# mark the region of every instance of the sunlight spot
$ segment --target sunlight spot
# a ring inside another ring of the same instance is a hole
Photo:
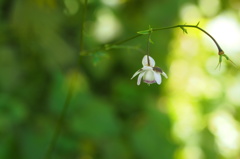
[[[216,15],[220,8],[220,1],[218,0],[200,0],[199,3],[200,10],[203,11],[201,12],[207,16],[212,16]]]
[[[195,146],[189,145],[190,146],[186,146],[184,149],[183,154],[183,158],[186,159],[202,159],[203,157],[202,152],[200,148]]]
[[[170,74],[172,74],[174,78],[172,78],[172,79],[176,78],[174,79],[180,79],[178,80],[177,80],[172,81],[178,83],[179,80],[181,80],[185,79],[185,78],[188,73],[188,66],[186,61],[184,60],[176,60],[170,67]]]
[[[240,104],[240,97],[239,99],[240,93],[240,83],[238,82],[236,83],[231,85],[229,89],[228,87],[227,96],[231,103],[232,103],[239,106]]]
[[[217,60],[219,60],[217,55],[213,56],[210,56],[207,60],[205,64],[206,70],[207,70],[209,74],[214,75],[219,75],[223,74],[226,70],[226,63],[224,62],[221,63],[221,68],[216,68],[217,65],[219,61]]]
[[[211,21],[211,22],[207,24],[206,29],[218,42],[219,44],[225,52],[225,53],[234,54],[239,53],[240,51],[239,43],[240,39],[240,25],[233,13],[229,12],[225,12]],[[206,43],[209,47],[209,45],[214,45],[214,44],[209,42],[209,40],[207,40]]]
[[[204,92],[207,90],[206,85],[205,79],[203,75],[202,77],[200,70],[198,69],[193,69],[192,67],[192,69],[194,73],[194,74],[191,75],[188,79],[187,85],[186,86],[186,90],[190,96],[198,97],[199,96]]]
[[[97,14],[97,22],[96,22],[94,31],[95,37],[97,40],[103,43],[109,42],[110,41],[120,34],[121,30],[121,27],[119,22],[110,10],[106,9],[100,9]]]
[[[196,5],[192,4],[189,3],[189,4],[184,5],[181,9],[180,14],[180,18],[181,16],[182,21],[190,23],[197,23],[201,18],[201,14],[198,7]]]
[[[181,52],[187,55],[185,56],[192,57],[193,57],[197,55],[198,52],[199,54],[199,45],[198,40],[197,40],[192,37],[188,37],[188,36],[186,37],[180,41],[181,48],[179,48],[183,51]],[[192,33],[195,30],[191,30]]]
[[[204,92],[204,95],[209,98],[211,99],[216,98],[220,96],[222,92],[222,85],[218,82],[220,81],[210,78],[212,79],[208,79],[206,83],[206,88]]]
[[[66,10],[64,11],[66,14],[73,15],[77,13],[79,9],[79,2],[76,0],[64,0],[65,6],[66,6]]]
[[[173,127],[173,132],[176,137],[185,142],[186,142],[189,140],[189,136],[192,136],[195,132],[197,129],[201,128],[200,117],[199,111],[197,106],[193,103],[185,98],[186,99],[181,98],[178,100],[174,99],[177,101],[171,103],[171,104],[174,108],[172,110],[175,115],[175,123]]]
[[[120,4],[121,3],[120,0],[101,0],[103,4],[104,3],[106,5],[113,7],[114,7]]]
[[[210,120],[210,129],[215,135],[216,136],[218,145],[222,154],[227,157],[232,157],[238,153],[240,148],[240,136],[239,125],[238,127],[235,121],[231,116],[231,115],[226,112],[217,112],[213,114]]]

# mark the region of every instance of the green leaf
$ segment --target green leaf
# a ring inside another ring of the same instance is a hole
[[[103,51],[99,51],[97,52],[92,55],[93,63],[95,65],[96,65],[103,59],[107,57],[107,53]]]
[[[219,55],[225,57],[227,59],[225,60],[230,60],[228,56],[225,54],[221,54],[223,55]]]
[[[139,31],[136,33],[141,34],[149,34],[150,31],[148,30],[142,30],[144,31]]]
[[[110,50],[111,49],[111,45],[107,44],[104,45],[105,50]]]
[[[233,66],[239,69],[239,66],[232,61],[226,54],[222,54],[223,58],[224,56],[226,60],[230,61]]]
[[[180,28],[182,29],[184,33],[188,34],[187,29],[185,29],[185,28],[181,26]]]
[[[232,65],[239,69],[239,65],[238,67],[226,54],[222,53],[223,54],[219,54],[219,62],[217,66],[215,67],[218,68],[218,66],[220,70],[221,66],[221,65],[223,57],[228,61],[231,62]]]
[[[150,37],[149,42],[153,44],[154,44],[154,43]]]
[[[219,55],[219,61],[215,69],[217,69],[219,66],[219,71],[221,69],[222,57],[222,55]]]

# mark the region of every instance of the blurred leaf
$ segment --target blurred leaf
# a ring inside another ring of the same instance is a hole
[[[169,159],[174,158],[173,153],[175,149],[175,147],[170,138],[169,133],[170,135],[170,131],[171,130],[166,127],[162,127],[162,124],[166,122],[165,120],[169,120],[166,118],[161,118],[162,114],[156,112],[155,120],[152,116],[153,115],[150,111],[149,113],[151,113],[147,115],[143,124],[139,127],[135,128],[132,135],[132,139],[133,145],[137,154],[139,158],[147,159],[151,158],[152,159],[166,158]]]
[[[144,31],[139,31],[136,33],[141,34],[149,34],[150,31],[148,30],[142,30]]]
[[[95,139],[99,139],[105,136],[106,137],[115,136],[118,134],[119,130],[119,126],[117,121],[114,115],[113,114],[113,110],[104,102],[97,100],[94,98],[96,100],[91,99],[91,96],[87,103],[83,103],[80,105],[78,107],[72,114],[69,118],[71,129],[75,132],[81,134],[86,137],[89,137]]]
[[[95,66],[99,64],[101,62],[102,62],[103,59],[108,57],[107,53],[103,51],[99,51],[94,53],[93,53],[92,57],[93,59],[93,63]]]

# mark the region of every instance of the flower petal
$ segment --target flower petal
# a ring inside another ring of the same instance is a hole
[[[168,78],[167,74],[164,72],[160,73],[166,78]]]
[[[155,78],[154,71],[150,70],[146,70],[144,76],[143,75],[143,80],[151,82],[155,82]]]
[[[141,84],[141,80],[144,74],[145,74],[145,70],[143,73],[142,71],[138,77],[137,85],[140,85]]]
[[[149,71],[149,70],[153,71],[153,67],[147,66],[143,66],[142,70],[145,71]]]
[[[142,69],[140,69],[136,72],[135,72],[131,79],[132,79],[136,76],[141,72],[142,72]]]
[[[154,71],[154,75],[156,83],[159,85],[160,85],[162,80],[160,75],[161,74]]]
[[[148,55],[145,55],[142,60],[143,67],[144,66],[149,66],[154,67],[155,65],[155,61],[150,55],[149,58],[149,65],[148,62]]]

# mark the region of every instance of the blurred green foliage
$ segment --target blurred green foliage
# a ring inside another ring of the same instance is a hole
[[[181,22],[180,12],[184,5],[191,3],[197,7],[201,1],[181,0],[148,0],[89,0],[83,29],[81,24],[82,22],[83,0],[0,0],[0,118],[0,159],[37,159],[44,158],[51,142],[71,84],[73,85],[73,94],[64,120],[61,127],[61,132],[51,158],[64,159],[172,159],[218,159],[222,158],[235,159],[239,158],[239,153],[231,154],[219,152],[223,143],[219,143],[217,133],[208,126],[210,114],[219,108],[220,103],[227,100],[224,92],[215,97],[192,95],[191,97],[183,87],[187,84],[180,79],[181,83],[168,82],[164,79],[162,85],[136,85],[136,79],[130,80],[134,72],[141,67],[141,61],[147,47],[147,36],[144,35],[120,45],[113,46],[109,49],[98,49],[105,48],[107,43],[113,43],[134,35],[138,31],[147,29],[149,25],[153,27],[161,27],[175,25]],[[150,51],[156,62],[165,72],[170,72],[169,63],[173,62],[178,56],[175,52],[179,42],[173,42],[180,39],[176,33],[172,31],[155,32],[151,37],[155,44],[151,44]],[[226,118],[239,124],[240,103],[234,104],[226,102],[230,105],[224,112],[230,112],[230,116],[225,113]],[[231,8],[235,1],[229,2],[222,0],[219,10],[215,15],[203,17],[204,21],[215,17],[226,10],[232,10],[237,13],[235,8]],[[199,64],[194,62],[197,68],[203,68],[201,64],[206,62],[208,56],[200,56]],[[190,107],[188,113],[181,114],[185,108],[180,106],[185,102]],[[80,49],[81,30],[83,30],[83,43],[84,48]],[[222,92],[227,85],[224,79],[221,79],[223,87]],[[194,129],[194,133],[188,133],[188,129]],[[186,118],[185,122],[181,121],[181,116]],[[193,120],[196,125],[187,124]],[[195,118],[199,117],[200,122],[195,122]],[[233,79],[230,71],[228,78]],[[202,20],[197,18],[195,23]],[[187,125],[187,129],[180,124]],[[239,150],[239,146],[233,150]]]

